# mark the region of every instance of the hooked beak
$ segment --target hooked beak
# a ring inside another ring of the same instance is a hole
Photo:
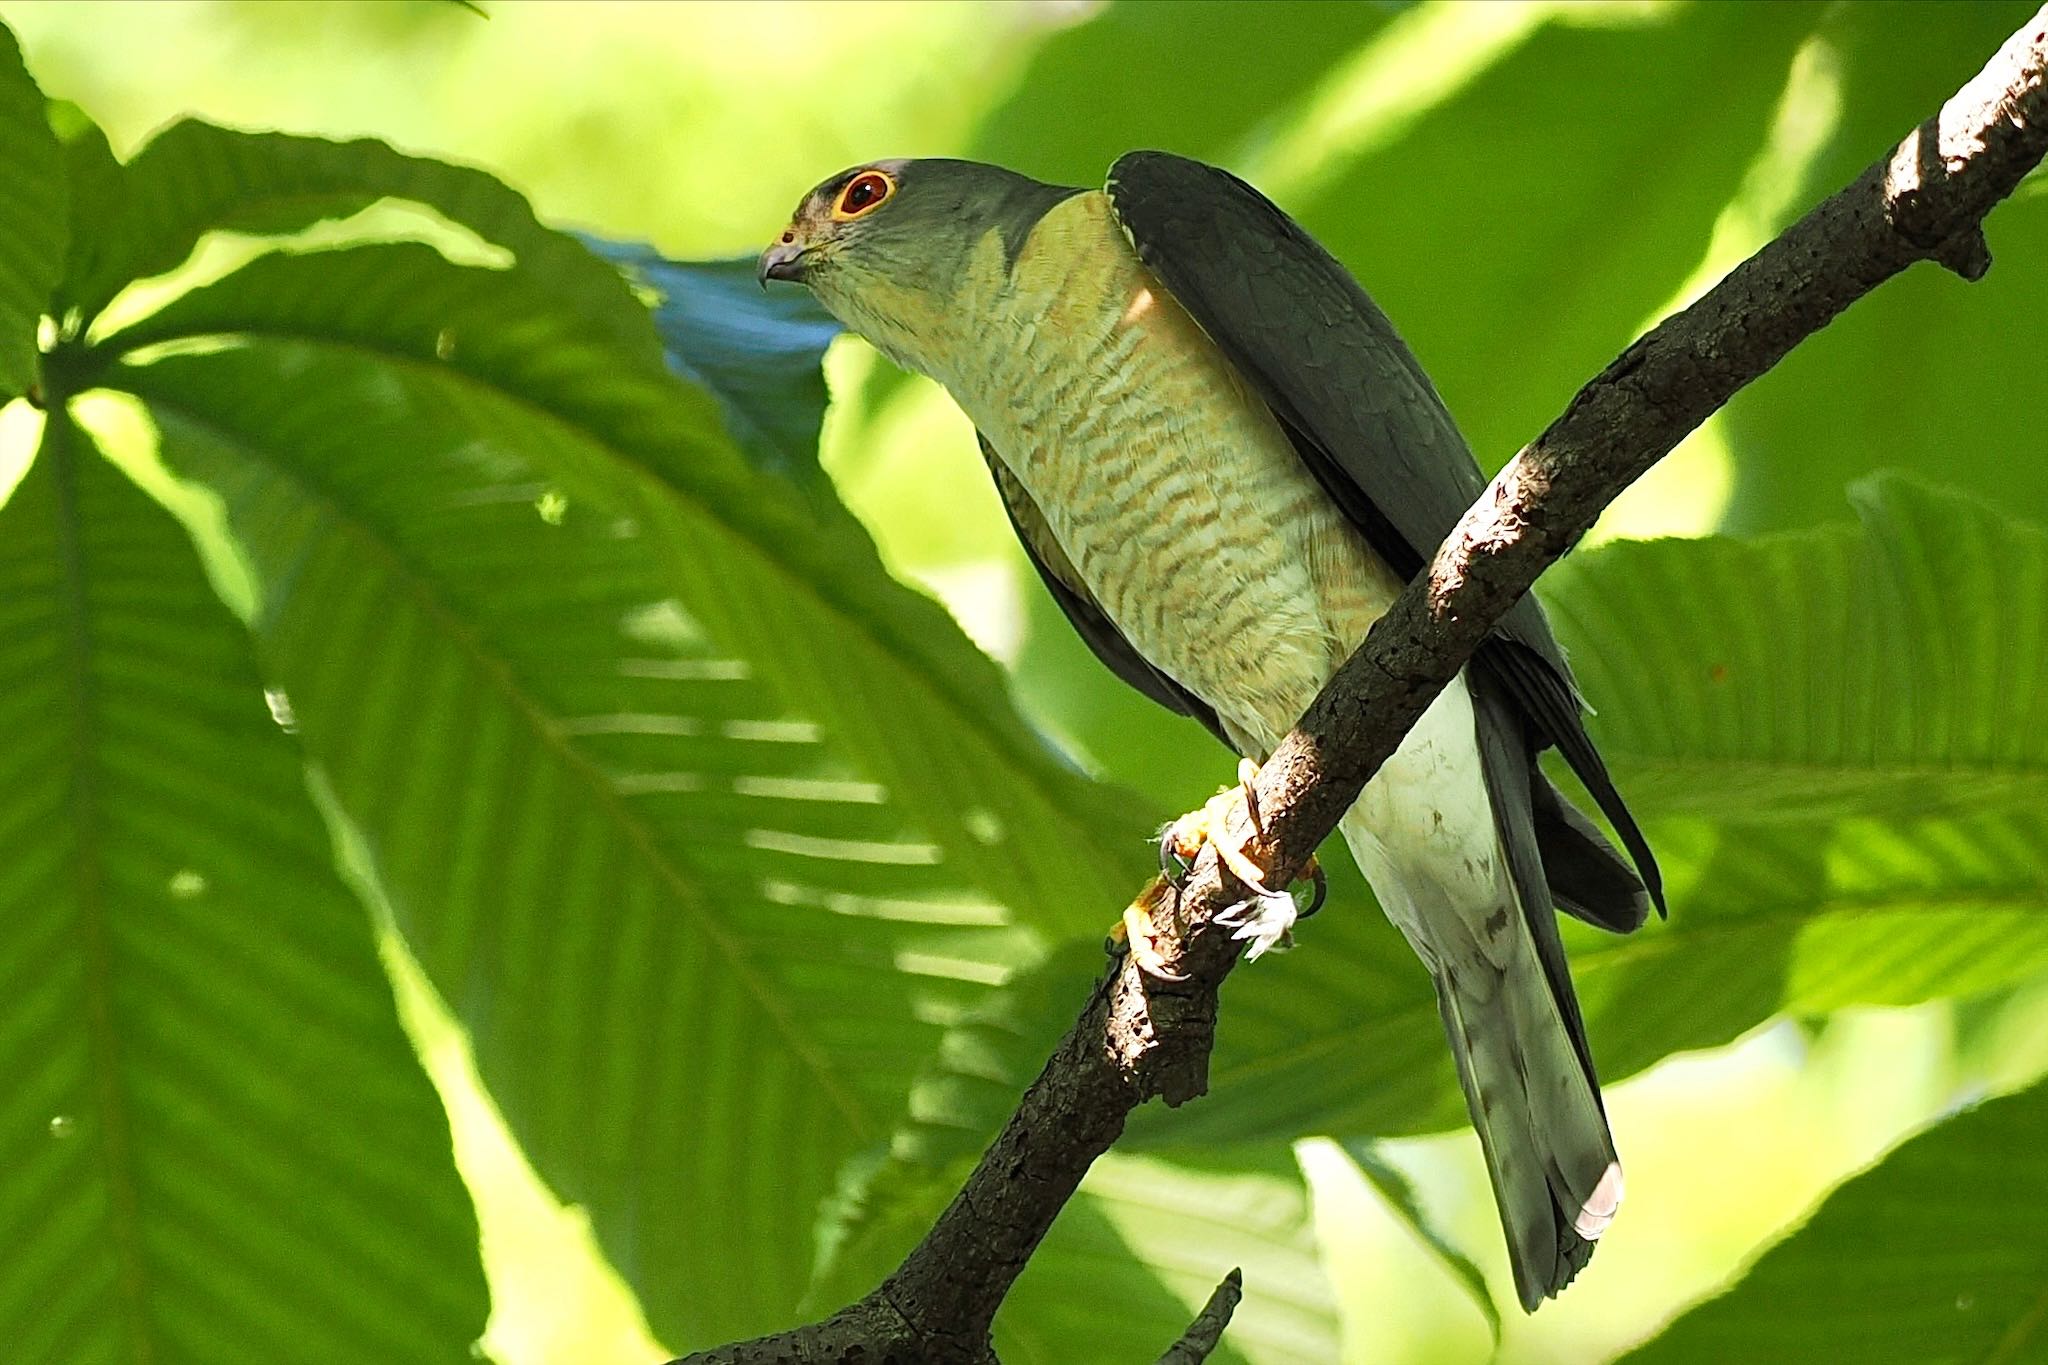
[[[805,244],[792,241],[778,241],[767,248],[760,256],[757,269],[757,279],[764,289],[770,279],[802,282],[804,270],[802,259],[808,248]]]

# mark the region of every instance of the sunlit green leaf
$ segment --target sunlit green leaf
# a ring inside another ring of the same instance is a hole
[[[1339,1352],[1335,1304],[1317,1256],[1306,1189],[1291,1155],[1282,1147],[1265,1160],[1243,1153],[1224,1170],[1198,1170],[1155,1158],[1108,1156],[1099,1160],[1020,1278],[997,1321],[996,1348],[1005,1365],[1064,1365],[1079,1358],[1119,1361],[1152,1359],[1177,1337],[1233,1265],[1243,1270],[1245,1294],[1212,1360],[1261,1365],[1334,1360]]]
[[[447,1362],[467,1355],[487,1308],[469,1199],[456,1178],[445,1117],[400,1028],[363,907],[340,884],[292,742],[270,719],[246,635],[215,598],[178,526],[110,467],[60,413],[52,418],[36,463],[0,514],[0,843],[0,990],[9,1004],[0,1014],[0,1237],[10,1249],[0,1276],[0,1336],[18,1361]]]
[[[2048,424],[2040,420],[2040,364],[2020,339],[2037,334],[2048,311],[2048,202],[2037,196],[1994,210],[1985,226],[1996,265],[1982,281],[1968,284],[1932,265],[1917,266],[1888,283],[1809,340],[1729,404],[1725,423],[1737,460],[1730,529],[1755,530],[1801,526],[1843,517],[1842,489],[1876,469],[1895,467],[1986,497],[2023,516],[2048,517],[2048,485],[2034,474],[2048,459]],[[1839,120],[1786,206],[1786,221],[1851,180],[1943,104],[2037,8],[2032,0],[1993,0],[1971,5],[1858,4],[1832,7],[1818,30],[1823,78],[1839,83]]]
[[[168,461],[219,492],[263,587],[258,626],[269,680],[288,696],[305,742],[364,838],[413,952],[472,1033],[480,1072],[539,1171],[564,1198],[587,1206],[612,1260],[644,1293],[657,1330],[682,1345],[763,1329],[782,1320],[809,1270],[801,1227],[844,1154],[879,1131],[899,1102],[901,1059],[923,1049],[911,979],[875,988],[921,955],[935,965],[922,1007],[942,1011],[975,974],[999,971],[1002,907],[979,902],[940,866],[943,855],[822,746],[814,723],[789,711],[666,590],[639,536],[619,536],[616,518],[580,503],[543,517],[547,471],[534,462],[517,413],[489,410],[442,375],[408,375],[294,343],[157,364],[131,377],[162,425]],[[280,364],[321,395],[264,396]],[[733,1282],[717,1297],[690,1292],[720,1267]]]
[[[26,391],[36,380],[37,323],[46,310],[63,265],[68,207],[60,148],[46,121],[43,98],[23,67],[13,34],[0,24],[0,187],[0,281],[0,402]]]
[[[2048,1206],[2048,1164],[2040,1160],[2041,1134],[2048,1129],[2048,1083],[2014,1095],[1990,1100],[1909,1140],[1873,1168],[1837,1189],[1802,1228],[1763,1254],[1732,1289],[1682,1317],[1658,1338],[1624,1358],[1633,1365],[1670,1365],[1731,1360],[1853,1360],[1881,1365],[2015,1365],[2048,1353]]]
[[[1355,1141],[1345,1144],[1344,1152],[1400,1221],[1406,1225],[1433,1257],[1457,1280],[1485,1318],[1495,1344],[1499,1344],[1502,1328],[1500,1313],[1478,1265],[1446,1237],[1423,1206],[1421,1196],[1408,1176],[1397,1166],[1383,1157],[1369,1141]]]
[[[1647,315],[1664,304],[1700,261],[1720,211],[1760,147],[1796,50],[1823,10],[1803,3],[1709,4],[1665,6],[1632,15],[1604,5],[1559,16],[1387,143],[1348,166],[1325,168],[1310,199],[1285,205],[1361,279],[1419,355],[1486,467],[1496,467],[1555,416],[1575,389],[1631,341]]]
[[[996,1320],[998,1349],[1004,1361],[1059,1363],[1074,1358],[1074,1342],[1087,1339],[1089,1358],[1147,1360],[1177,1336],[1233,1264],[1243,1268],[1245,1296],[1216,1359],[1258,1362],[1332,1359],[1335,1349],[1334,1307],[1315,1254],[1305,1187],[1293,1157],[1283,1144],[1257,1151],[1237,1151],[1200,1169],[1159,1159],[1104,1157],[1054,1225]],[[954,1027],[913,1094],[910,1120],[892,1139],[888,1157],[860,1174],[828,1216],[830,1260],[808,1306],[824,1312],[867,1292],[913,1247],[953,1196],[1104,971],[1100,947],[1077,944],[1009,983]]]
[[[1384,27],[1397,5],[1241,5],[1215,0],[1180,4],[1119,3],[1102,6],[1041,44],[1016,88],[988,116],[976,136],[972,155],[1051,182],[1100,187],[1112,162],[1127,150],[1153,148],[1222,161],[1259,136],[1271,136],[1292,106],[1313,92],[1319,80]],[[1220,97],[1225,89],[1268,91],[1268,99],[1256,101]],[[1173,61],[1143,60],[1142,55],[1171,51]]]

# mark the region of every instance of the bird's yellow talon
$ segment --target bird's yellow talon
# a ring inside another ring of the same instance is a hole
[[[1223,790],[1200,809],[1175,820],[1161,835],[1162,873],[1177,886],[1205,845],[1212,846],[1232,877],[1251,893],[1245,902],[1218,916],[1217,922],[1235,930],[1234,937],[1248,940],[1247,959],[1254,959],[1270,949],[1291,944],[1291,927],[1298,918],[1321,907],[1327,891],[1323,871],[1312,857],[1304,867],[1303,876],[1314,883],[1314,897],[1307,912],[1300,911],[1289,891],[1269,886],[1269,872],[1246,851],[1247,838],[1233,838],[1226,832],[1232,804],[1242,795],[1255,837],[1264,837],[1255,794],[1260,765],[1245,758],[1239,764],[1240,787]]]
[[[1157,933],[1152,916],[1152,907],[1159,903],[1164,890],[1163,883],[1155,882],[1135,901],[1124,910],[1121,920],[1111,931],[1113,938],[1122,938],[1127,944],[1132,957],[1143,972],[1158,979],[1169,981],[1185,981],[1186,975],[1173,969],[1157,945]]]
[[[1198,810],[1183,815],[1168,827],[1167,840],[1176,854],[1191,862],[1205,845],[1226,827],[1231,790],[1225,788]]]
[[[1266,873],[1244,850],[1244,841],[1226,836],[1232,803],[1242,794],[1256,834],[1262,834],[1254,791],[1260,767],[1251,759],[1241,759],[1238,770],[1240,786],[1222,790],[1202,807],[1175,820],[1162,835],[1162,861],[1169,857],[1184,870],[1192,867],[1203,846],[1211,844],[1236,879],[1256,893],[1267,893]]]

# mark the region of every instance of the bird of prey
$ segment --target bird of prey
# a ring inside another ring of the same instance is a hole
[[[1260,192],[1228,172],[1162,152],[1134,152],[1117,160],[1100,192],[1045,184],[991,165],[944,159],[878,161],[839,173],[814,188],[758,263],[761,280],[794,280],[894,362],[940,382],[978,427],[984,457],[1026,552],[1074,627],[1115,674],[1153,700],[1198,720],[1246,760],[1263,760],[1483,489],[1481,472],[1435,389],[1388,320],[1344,268]],[[1614,1216],[1624,1187],[1553,910],[1625,933],[1662,897],[1654,860],[1581,724],[1582,701],[1538,603],[1529,597],[1513,609],[1368,785],[1339,827],[1382,906],[1428,969],[1498,1203],[1522,1306],[1532,1310],[1571,1281]],[[1285,938],[1296,909],[1240,852],[1231,867],[1259,893],[1241,912],[1252,955]],[[1554,745],[1613,824],[1634,865],[1541,772],[1536,754]]]

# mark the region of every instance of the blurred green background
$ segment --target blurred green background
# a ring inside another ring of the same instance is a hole
[[[974,155],[1050,180],[1092,184],[1121,150],[1155,145],[1226,164],[1260,184],[1348,262],[1405,333],[1490,469],[1536,432],[1607,358],[1881,153],[1969,75],[2029,12],[2027,4],[654,4],[440,3],[40,3],[0,0],[43,90],[86,109],[124,156],[183,113],[243,128],[385,138],[405,150],[484,167],[530,197],[542,220],[697,258],[752,253],[773,236],[804,189],[841,166],[882,156]],[[1505,1320],[1496,1358],[1528,1365],[1612,1356],[1724,1281],[1833,1185],[1966,1095],[2012,1089],[2048,1069],[2048,985],[1989,998],[1783,1017],[1734,1043],[1673,1057],[1610,1089],[1610,1110],[1628,1162],[1630,1205],[1582,1283],[1534,1318]],[[2047,517],[2048,196],[2039,178],[1988,225],[1996,268],[1976,287],[1924,267],[1886,286],[1743,395],[1611,509],[1595,540],[1781,531],[1853,521],[1847,486],[1877,468],[1900,468],[2036,521]],[[1225,756],[1189,725],[1149,709],[1102,674],[1040,593],[1005,524],[963,418],[926,382],[898,377],[856,341],[840,340],[826,359],[832,395],[820,460],[899,578],[933,595],[1008,673],[1023,710],[1085,766],[1178,811],[1229,777]],[[394,951],[411,1023],[453,1117],[460,1169],[479,1202],[494,1307],[486,1348],[505,1365],[661,1359],[631,1296],[604,1265],[577,1209],[559,1206],[527,1167],[471,1072],[463,1039]],[[1336,1143],[1316,1138],[1298,1146],[1348,1362],[1466,1362],[1495,1355],[1486,1318]],[[1462,1129],[1374,1148],[1414,1180],[1434,1223],[1499,1281],[1498,1230],[1472,1136]],[[1191,1281],[1214,1280],[1237,1254],[1221,1234],[1213,1247],[1183,1236],[1172,1255]],[[1319,951],[1312,935],[1303,953],[1257,970],[1293,972]]]

